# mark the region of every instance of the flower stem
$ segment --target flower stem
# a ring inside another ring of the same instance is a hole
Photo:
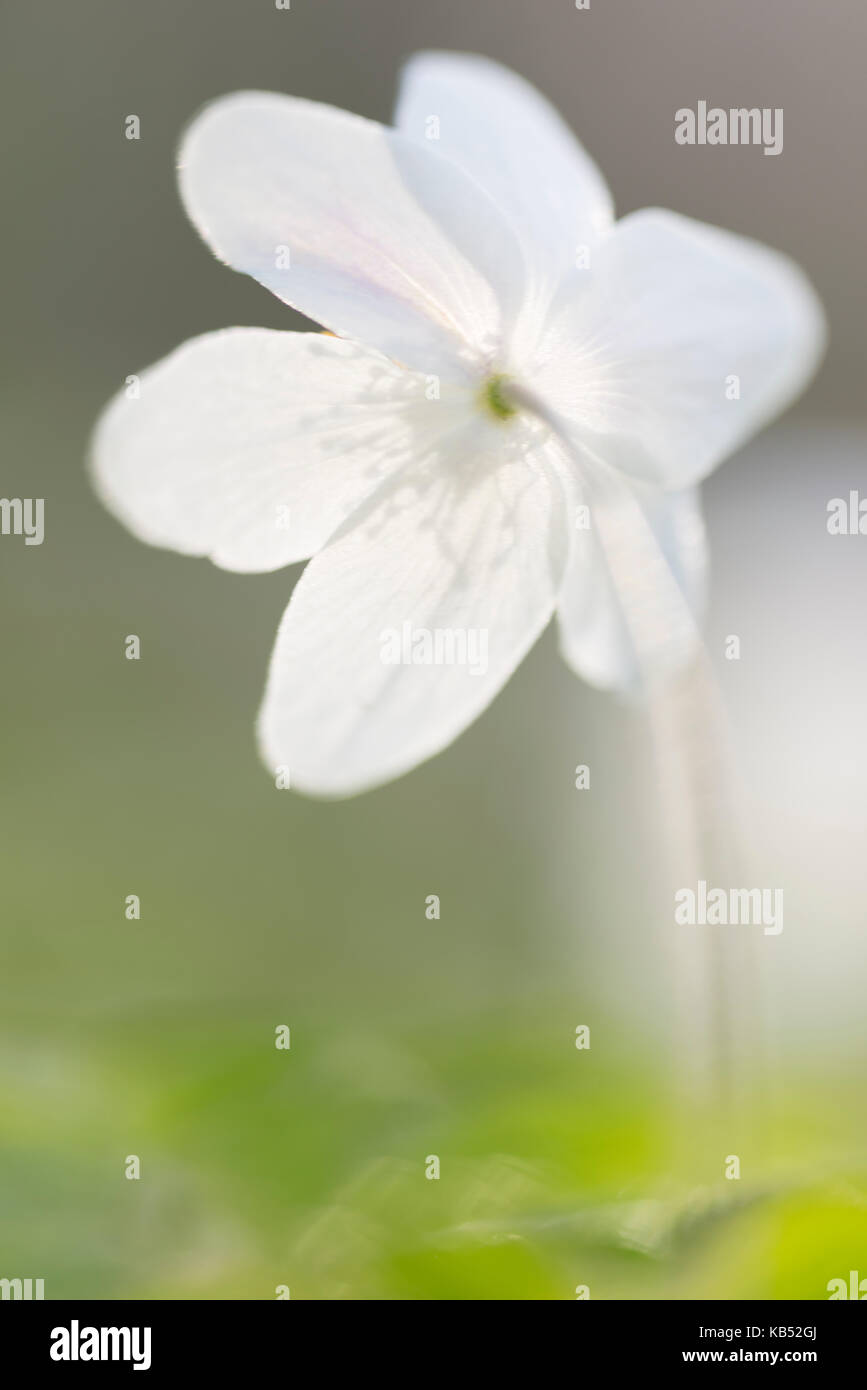
[[[681,1088],[690,1107],[708,1107],[727,1143],[746,1143],[747,1098],[759,1081],[759,991],[751,928],[703,925],[688,927],[674,925],[674,890],[705,883],[725,887],[738,884],[741,860],[734,831],[732,769],[734,765],[718,688],[693,614],[654,533],[634,487],[591,450],[575,442],[561,420],[531,394],[509,382],[510,400],[546,423],[562,443],[585,490],[596,532],[623,615],[648,707],[673,890],[666,939],[670,942]]]

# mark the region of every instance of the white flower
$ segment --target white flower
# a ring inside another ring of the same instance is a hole
[[[678,621],[659,599],[666,582],[699,604],[705,551],[694,484],[802,389],[822,352],[824,322],[812,290],[788,259],[741,238],[657,209],[632,214],[615,224],[609,192],[594,164],[544,99],[522,80],[484,58],[433,53],[413,58],[405,72],[393,130],[324,105],[272,94],[242,93],[215,102],[196,118],[181,144],[179,185],[188,214],[217,255],[338,336],[237,327],[195,339],[141,376],[140,399],[116,398],[99,422],[92,467],[104,502],[142,539],[240,571],[267,571],[313,556],[296,587],[277,636],[259,726],[262,753],[269,767],[289,766],[292,786],[321,795],[351,794],[405,772],[452,741],[490,703],[556,611],[564,657],[583,676],[610,689],[635,684],[637,660],[678,646]],[[383,634],[406,632],[486,634],[485,662],[382,660]],[[642,653],[636,651],[634,612],[643,606],[661,616]],[[622,550],[645,531],[635,555]]]

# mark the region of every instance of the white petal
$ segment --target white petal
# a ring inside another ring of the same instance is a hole
[[[567,542],[563,493],[546,444],[521,461],[502,460],[502,426],[469,425],[465,434],[408,479],[381,490],[310,564],[297,585],[278,633],[259,725],[263,757],[271,769],[289,766],[291,785],[318,795],[349,795],[397,776],[444,748],[488,705],[550,619],[565,565]],[[398,662],[403,644],[418,663]]]
[[[370,349],[322,335],[239,328],[195,338],[141,375],[137,399],[122,391],[104,412],[95,435],[92,466],[97,488],[109,508],[142,540],[193,555],[208,555],[221,567],[241,571],[269,571],[316,552],[351,511],[382,482],[419,454],[419,437],[435,437],[452,424],[453,409],[447,400],[427,401],[424,378],[398,367]]]
[[[706,598],[707,548],[698,489],[670,493],[610,478],[595,491],[589,529],[575,529],[569,563],[558,607],[558,626],[562,656],[579,675],[598,688],[636,694],[647,691],[652,683],[683,664],[696,651]]]
[[[464,358],[486,358],[505,333],[511,305],[516,305],[524,290],[523,259],[507,223],[482,190],[445,159],[378,124],[324,105],[268,93],[240,93],[213,103],[197,117],[184,137],[180,154],[179,184],[188,214],[216,253],[236,269],[252,275],[286,302],[339,335],[363,341],[405,364],[432,374],[461,374]]]
[[[535,88],[510,70],[490,60],[466,54],[430,52],[415,55],[405,67],[396,112],[396,125],[416,140],[442,150],[483,186],[509,219],[523,245],[539,296],[552,292],[564,276],[575,269],[580,247],[590,247],[611,227],[613,216],[611,196],[598,169],[554,108]]]
[[[795,398],[812,375],[824,346],[824,320],[815,293],[791,260],[754,242],[667,212],[652,210],[628,216],[598,248],[584,293],[560,303],[530,371],[536,391],[587,441],[615,466],[669,488],[684,487],[699,479]]]

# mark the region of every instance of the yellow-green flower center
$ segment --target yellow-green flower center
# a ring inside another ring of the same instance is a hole
[[[481,389],[480,396],[483,407],[499,421],[504,421],[516,416],[517,410],[509,398],[508,389],[508,378],[503,374],[496,374],[487,378]]]

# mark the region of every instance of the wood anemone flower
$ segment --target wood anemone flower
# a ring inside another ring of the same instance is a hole
[[[595,165],[546,101],[520,78],[484,58],[434,53],[415,56],[404,73],[393,129],[327,106],[270,93],[241,93],[218,100],[196,117],[181,142],[179,178],[184,207],[214,253],[332,333],[233,328],[194,339],[142,375],[139,398],[112,401],[96,431],[92,470],[103,501],[140,539],[250,573],[310,558],[279,627],[258,727],[265,763],[291,767],[292,786],[316,795],[345,796],[394,778],[444,748],[490,703],[555,613],[564,657],[577,672],[603,688],[630,689],[652,660],[684,655],[680,619],[667,617],[642,651],[623,609],[627,589],[633,612],[665,577],[686,611],[700,606],[705,549],[695,483],[801,391],[816,366],[824,341],[823,314],[805,277],[787,258],[747,240],[665,211],[645,210],[615,222],[610,195]],[[432,640],[405,644],[406,660],[383,660],[383,634],[407,630]],[[461,660],[473,634],[485,634],[485,662]],[[659,562],[648,564],[647,538],[632,551],[639,520]]]

